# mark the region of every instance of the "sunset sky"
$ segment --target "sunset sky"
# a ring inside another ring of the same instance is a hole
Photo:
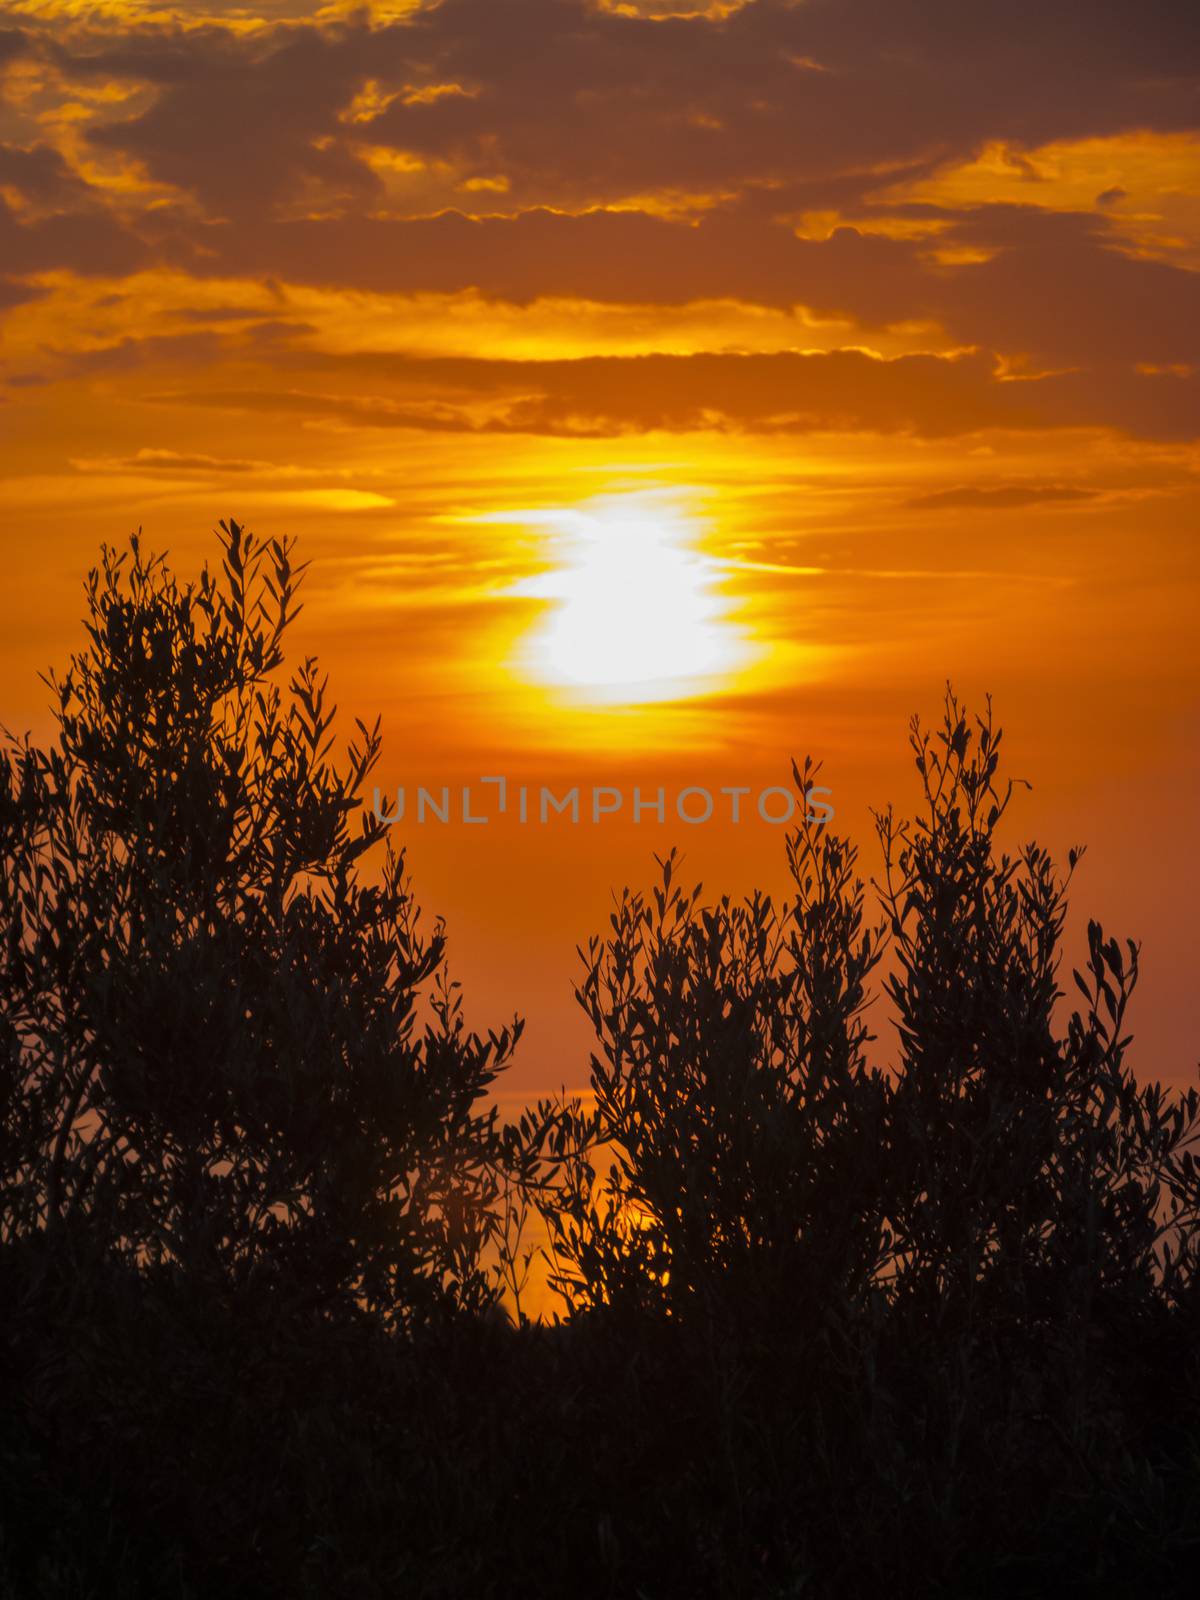
[[[493,773],[536,788],[787,784],[792,755],[822,757],[838,820],[876,865],[870,806],[915,804],[907,719],[936,716],[946,678],[973,705],[992,692],[1015,774],[1034,784],[1014,801],[1012,839],[1090,848],[1075,881],[1073,937],[1091,914],[1143,944],[1144,982],[1132,1015],[1139,1072],[1181,1083],[1195,1079],[1200,715],[1197,561],[1200,441],[1200,19],[1181,2],[996,4],[986,0],[645,0],[394,0],[369,6],[9,0],[0,22],[0,722],[47,733],[45,671],[81,645],[82,578],[100,550],[137,528],[185,574],[213,555],[213,524],[231,514],[267,538],[292,533],[311,567],[293,649],[320,655],[343,711],[384,719],[383,787],[461,785]],[[782,829],[762,821],[634,824],[627,811],[601,823],[400,826],[421,901],[446,920],[473,1024],[530,1018],[513,1093],[585,1081],[587,1038],[569,997],[577,943],[606,926],[611,888],[651,877],[654,853],[677,841],[711,892],[784,883]]]

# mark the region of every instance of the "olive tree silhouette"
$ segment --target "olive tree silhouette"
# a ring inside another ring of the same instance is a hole
[[[1063,1018],[1060,970],[1070,881],[1037,843],[1009,855],[997,836],[1015,787],[1000,777],[1001,733],[987,713],[973,722],[948,690],[939,727],[910,727],[924,807],[911,822],[880,813],[879,927],[871,927],[853,847],[807,819],[787,840],[792,897],[704,904],[700,886],[681,888],[673,853],[650,896],[624,891],[604,937],[586,945],[577,996],[596,1030],[591,1109],[544,1102],[525,1119],[523,1148],[545,1152],[529,1190],[546,1218],[553,1282],[585,1341],[592,1325],[662,1392],[649,1400],[632,1379],[625,1405],[650,1409],[662,1428],[657,1451],[687,1449],[708,1495],[693,1530],[742,1562],[791,1540],[838,1593],[892,1583],[899,1592],[988,1592],[992,1560],[1012,1557],[1073,1573],[1098,1518],[1114,1563],[1173,1565],[1190,1546],[1194,1439],[1172,1437],[1159,1363],[1177,1364],[1179,1407],[1194,1420],[1200,1178],[1194,1158],[1200,1098],[1134,1079],[1125,1022],[1139,957],[1089,924],[1081,1006]],[[896,1026],[896,1055],[885,1073],[868,1065],[864,1005],[878,963]],[[804,791],[817,770],[808,761],[794,775]]]
[[[446,976],[442,925],[423,936],[402,863],[389,844],[377,882],[362,876],[361,857],[384,839],[385,825],[361,811],[362,788],[380,753],[379,726],[359,722],[343,768],[332,759],[334,710],[313,658],[303,660],[284,688],[279,679],[300,576],[287,541],[262,545],[233,520],[220,523],[221,571],[184,586],[134,538],[127,554],[107,549],[87,580],[87,646],[52,685],[58,736],[47,749],[10,738],[0,773],[0,1045],[4,1058],[2,1231],[6,1240],[84,1241],[143,1270],[167,1270],[222,1296],[268,1295],[286,1307],[364,1308],[399,1326],[493,1296],[480,1257],[492,1229],[499,1134],[479,1099],[513,1050],[520,1023],[482,1039],[464,1029],[457,987]]]
[[[1088,923],[1086,966],[1072,975],[1083,1005],[1062,1018],[1061,970],[1068,889],[1082,851],[1072,849],[1063,876],[1036,842],[1009,853],[996,840],[1016,786],[999,776],[1002,736],[990,708],[973,720],[948,689],[940,726],[931,734],[914,718],[909,735],[924,804],[913,820],[899,823],[891,810],[876,817],[884,864],[878,890],[891,928],[893,965],[884,985],[896,1017],[899,1051],[880,1160],[894,1249],[886,1274],[892,1317],[890,1381],[937,1424],[926,1464],[933,1539],[968,1484],[986,1479],[989,1452],[1025,1461],[1026,1492],[1052,1493],[1047,1476],[1087,1463],[1093,1486],[1107,1483],[1119,1510],[1124,1504],[1123,1414],[1152,1406],[1136,1393],[1152,1350],[1163,1360],[1166,1308],[1193,1293],[1200,1210],[1193,1153],[1200,1102],[1195,1091],[1178,1094],[1136,1079],[1128,1063],[1127,1009],[1138,975],[1139,947],[1107,938],[1096,921]]]
[[[950,690],[935,736],[915,718],[909,732],[925,808],[911,823],[878,814],[884,873],[875,885],[884,921],[867,929],[854,848],[809,819],[786,840],[795,897],[779,907],[759,892],[741,904],[702,905],[700,887],[681,889],[672,853],[650,898],[624,891],[605,940],[590,941],[578,995],[601,1044],[590,1065],[594,1108],[530,1117],[530,1134],[554,1132],[553,1182],[542,1195],[562,1292],[576,1308],[620,1301],[681,1316],[699,1303],[781,1308],[780,1295],[904,1307],[916,1326],[975,1327],[994,1340],[1013,1328],[1049,1328],[1077,1343],[1100,1304],[1139,1303],[1166,1272],[1182,1283],[1196,1252],[1197,1184],[1192,1155],[1200,1098],[1137,1082],[1126,1061],[1125,1018],[1139,957],[1089,924],[1087,970],[1074,976],[1086,1004],[1058,1029],[1059,975],[1069,882],[1080,852],[1072,849],[1065,878],[1036,843],[1010,857],[995,841],[1015,786],[998,778],[1002,735],[988,710],[974,724]],[[867,982],[885,950],[900,1055],[886,1076],[865,1061]],[[804,792],[819,770],[809,760],[793,774]],[[611,1155],[610,1172],[599,1177],[596,1151]]]
[[[626,889],[618,901],[607,939],[589,942],[577,996],[594,1025],[601,1049],[590,1061],[594,1110],[567,1112],[568,1138],[559,1130],[557,1182],[543,1199],[559,1287],[574,1307],[620,1305],[674,1317],[790,1328],[813,1317],[851,1316],[871,1289],[888,1246],[871,1139],[885,1104],[883,1081],[866,1069],[866,982],[881,955],[883,928],[864,928],[863,883],[855,877],[856,851],[807,813],[786,840],[794,896],[778,906],[767,894],[703,906],[700,886],[680,887],[676,854],[660,859],[661,880],[649,899]],[[794,775],[804,796],[820,770],[809,760]],[[611,1158],[605,1178],[596,1177],[601,1150]]]
[[[900,1046],[888,1164],[896,1178],[897,1293],[919,1299],[932,1316],[955,1319],[978,1317],[995,1332],[1008,1317],[1076,1324],[1095,1296],[1142,1291],[1161,1269],[1163,1234],[1195,1220],[1186,1198],[1186,1147],[1195,1131],[1197,1095],[1170,1097],[1156,1084],[1139,1085],[1128,1065],[1127,1008],[1138,976],[1138,946],[1106,938],[1097,922],[1088,923],[1086,971],[1072,974],[1085,1003],[1059,1028],[1056,1017],[1068,888],[1081,850],[1070,850],[1066,875],[1060,878],[1046,849],[1030,842],[1014,855],[998,849],[995,836],[1015,787],[998,779],[1002,735],[990,711],[972,721],[950,691],[936,737],[914,720],[909,736],[923,791],[924,811],[903,825],[889,811],[876,818],[885,865],[879,892],[892,929],[896,966],[885,985],[896,1015]]]

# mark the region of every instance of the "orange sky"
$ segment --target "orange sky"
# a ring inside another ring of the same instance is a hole
[[[17,0],[0,6],[0,711],[8,727],[46,729],[43,671],[80,643],[81,578],[99,548],[138,526],[186,572],[212,552],[211,526],[232,513],[265,537],[294,532],[312,566],[295,648],[320,653],[345,710],[384,716],[384,786],[458,784],[503,771],[514,783],[658,787],[783,784],[792,753],[823,756],[839,819],[875,865],[868,806],[915,798],[904,733],[911,711],[935,714],[946,677],[972,702],[992,691],[1016,772],[1034,782],[1014,821],[1059,853],[1086,841],[1074,908],[1144,942],[1144,984],[1133,1016],[1140,1071],[1180,1082],[1194,1077],[1197,752],[1196,544],[1200,421],[1200,61],[1196,24],[1179,4],[895,4],[895,0],[603,5],[577,0],[400,0],[367,6],[134,4],[132,0]],[[587,1039],[570,1003],[575,943],[604,927],[611,887],[648,878],[654,852],[677,840],[713,892],[783,880],[780,828],[633,824],[407,827],[419,897],[449,919],[453,962],[478,1025],[520,1008],[531,1020],[512,1092],[585,1080]]]

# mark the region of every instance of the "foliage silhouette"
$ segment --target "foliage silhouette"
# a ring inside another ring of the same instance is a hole
[[[676,855],[665,858],[651,898],[625,890],[606,939],[589,942],[577,994],[603,1047],[590,1064],[595,1111],[560,1110],[572,1133],[554,1147],[576,1151],[543,1206],[561,1270],[557,1281],[572,1307],[629,1300],[676,1316],[751,1305],[777,1318],[788,1295],[855,1307],[886,1302],[941,1320],[1062,1320],[1097,1294],[1142,1293],[1178,1272],[1163,1237],[1190,1237],[1197,1215],[1189,1154],[1200,1104],[1194,1091],[1175,1098],[1132,1077],[1122,1030],[1139,958],[1089,924],[1087,975],[1073,974],[1086,1003],[1058,1035],[1055,1020],[1069,876],[1059,879],[1047,851],[1031,843],[1015,858],[997,851],[995,837],[1014,785],[996,786],[1001,738],[989,712],[975,727],[951,692],[935,738],[914,719],[910,736],[926,809],[904,824],[889,810],[876,818],[883,862],[877,893],[882,921],[868,929],[855,848],[807,815],[785,842],[795,895],[781,907],[759,892],[741,904],[702,905],[700,887],[680,887]],[[883,984],[897,1023],[900,1056],[888,1076],[867,1066],[867,981],[889,945],[894,967]],[[615,1157],[601,1183],[588,1153],[601,1147]],[[820,770],[810,759],[794,775],[804,795]],[[547,1102],[540,1129],[555,1125]]]
[[[701,904],[699,887],[681,889],[675,853],[660,861],[661,879],[649,898],[625,890],[611,919],[612,935],[589,942],[578,996],[603,1048],[592,1060],[593,1112],[574,1111],[569,1145],[576,1149],[544,1210],[559,1271],[556,1280],[572,1308],[622,1302],[635,1310],[772,1324],[809,1313],[852,1315],[872,1293],[887,1244],[871,1143],[882,1134],[883,1081],[866,1067],[865,984],[881,953],[883,928],[864,929],[863,885],[853,879],[855,849],[806,818],[786,843],[796,898],[783,908],[759,892],[743,903]],[[599,1144],[616,1156],[601,1186],[588,1153]],[[809,762],[796,779],[806,793],[819,769]]]
[[[1015,857],[997,851],[994,836],[1014,789],[997,783],[1001,737],[988,711],[973,737],[967,716],[951,694],[935,739],[913,721],[911,741],[925,806],[915,821],[900,826],[890,811],[877,819],[885,867],[880,897],[893,929],[898,968],[887,980],[900,1040],[886,1169],[892,1184],[889,1212],[898,1240],[893,1293],[923,1317],[987,1330],[993,1338],[1011,1324],[1081,1333],[1102,1301],[1139,1300],[1170,1267],[1161,1247],[1165,1236],[1195,1227],[1196,1213],[1186,1148],[1196,1131],[1196,1093],[1170,1101],[1157,1085],[1140,1086],[1127,1065],[1126,1011],[1138,972],[1138,946],[1105,939],[1098,923],[1089,923],[1086,971],[1072,976],[1084,1002],[1059,1035],[1054,1023],[1067,890],[1081,850],[1070,851],[1067,877],[1060,879],[1046,850],[1030,843]],[[1090,1382],[1082,1345],[1074,1372],[1081,1386]]]
[[[606,934],[585,944],[577,995],[596,1032],[589,1100],[544,1100],[506,1127],[485,1104],[521,1033],[467,1034],[439,926],[424,937],[398,855],[364,872],[383,825],[354,811],[379,752],[379,729],[360,723],[342,768],[332,758],[333,708],[312,660],[280,683],[298,579],[288,544],[259,545],[235,523],[221,524],[221,573],[182,588],[159,558],[108,553],[88,581],[88,645],[54,687],[58,736],[48,748],[10,739],[0,782],[0,1400],[0,1596],[612,1597],[955,1596],[1191,1594],[1200,1528],[1200,1178],[1193,1155],[1200,1101],[1133,1077],[1126,1017],[1140,956],[1090,924],[1076,1010],[1065,1016],[1060,970],[1069,883],[1038,844],[1009,855],[998,838],[1012,797],[989,704],[974,722],[949,691],[938,727],[910,727],[921,807],[911,820],[878,814],[879,876],[863,881],[855,847],[806,815],[787,839],[788,896],[706,901],[667,853],[652,891],[621,893]],[[560,1318],[532,1324],[519,1302],[536,1251],[524,1224],[542,1222]],[[872,1062],[868,1005],[883,998],[896,1024],[894,1060]],[[501,1283],[518,1302],[515,1327],[494,1313]],[[810,758],[792,769],[802,795],[820,771]]]
[[[378,884],[360,879],[359,860],[386,832],[371,816],[350,825],[380,748],[379,728],[359,722],[344,771],[333,764],[327,684],[307,658],[283,689],[277,680],[299,578],[286,543],[261,547],[233,520],[221,526],[222,571],[185,588],[135,539],[127,556],[108,551],[87,582],[89,645],[53,685],[59,737],[49,750],[11,743],[0,782],[1,998],[10,1071],[4,1130],[3,1236],[76,1235],[143,1267],[181,1272],[227,1294],[271,1292],[309,1306],[353,1305],[401,1323],[452,1302],[479,1307],[492,1295],[480,1258],[492,1224],[497,1134],[479,1100],[514,1046],[517,1027],[482,1041],[464,1032],[457,993],[445,976],[443,932],[423,939],[400,857],[389,851]],[[430,1023],[417,1027],[417,998],[432,984]]]

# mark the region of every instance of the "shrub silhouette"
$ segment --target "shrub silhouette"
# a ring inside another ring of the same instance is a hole
[[[127,556],[108,551],[87,581],[88,647],[53,684],[58,734],[50,749],[10,743],[0,786],[0,996],[6,1058],[3,1236],[75,1237],[142,1267],[170,1269],[225,1295],[269,1289],[287,1304],[364,1309],[403,1323],[449,1304],[482,1305],[493,1295],[480,1259],[492,1222],[496,1126],[478,1102],[515,1043],[516,1027],[483,1041],[463,1030],[457,993],[445,976],[443,931],[422,937],[400,857],[388,851],[379,883],[364,882],[358,864],[386,831],[374,817],[353,818],[380,747],[379,728],[359,722],[344,770],[331,761],[333,710],[313,659],[303,661],[284,689],[278,680],[299,577],[286,542],[263,547],[233,521],[221,524],[222,572],[184,587],[134,539]],[[430,1021],[417,1025],[421,993],[430,993]]]
[[[1197,1095],[1171,1100],[1155,1085],[1139,1086],[1127,1064],[1126,1011],[1138,972],[1138,946],[1105,939],[1099,924],[1089,923],[1086,969],[1072,975],[1085,1003],[1059,1032],[1054,1023],[1067,891],[1080,851],[1070,851],[1067,878],[1059,878],[1046,850],[1030,843],[1014,857],[996,849],[995,834],[1014,789],[998,782],[1001,736],[988,712],[974,728],[952,694],[935,738],[914,721],[910,737],[925,804],[917,819],[901,826],[890,811],[877,819],[885,865],[881,897],[892,927],[897,963],[885,986],[897,1019],[900,1044],[887,1159],[897,1250],[893,1292],[929,1318],[974,1323],[996,1334],[1009,1322],[1079,1330],[1089,1321],[1097,1297],[1142,1296],[1165,1263],[1159,1247],[1166,1232],[1192,1220],[1185,1147],[1196,1130]],[[1089,1382],[1081,1350],[1078,1381]]]
[[[625,890],[606,938],[588,944],[578,995],[602,1047],[590,1064],[595,1113],[571,1113],[575,1157],[546,1209],[569,1303],[583,1307],[623,1300],[678,1316],[714,1299],[781,1310],[780,1293],[855,1305],[878,1296],[934,1319],[1069,1323],[1094,1294],[1143,1293],[1170,1263],[1160,1246],[1196,1217],[1186,1147],[1196,1130],[1198,1098],[1138,1084],[1126,1064],[1125,1016],[1139,958],[1089,925],[1087,973],[1073,975],[1085,1001],[1060,1034],[1054,1025],[1069,877],[1059,879],[1047,851],[1033,843],[1011,858],[994,841],[1014,788],[998,779],[1000,736],[989,711],[975,726],[950,692],[936,737],[914,720],[910,736],[925,808],[911,823],[880,813],[880,925],[868,929],[855,848],[807,816],[786,839],[794,896],[779,907],[763,894],[705,907],[699,886],[682,889],[672,853],[650,898]],[[893,969],[883,984],[897,1023],[899,1058],[889,1076],[867,1068],[867,982],[889,943]],[[603,1182],[585,1152],[601,1145],[615,1156]],[[811,760],[794,773],[804,795],[820,770]]]
[[[863,886],[853,879],[855,849],[806,818],[786,841],[796,897],[785,907],[758,892],[742,904],[701,905],[699,887],[681,889],[676,855],[661,860],[661,880],[648,897],[626,890],[619,900],[607,941],[591,940],[578,998],[594,1024],[601,1049],[590,1066],[595,1112],[575,1115],[568,1143],[578,1149],[545,1211],[560,1274],[556,1280],[573,1307],[619,1303],[656,1313],[789,1325],[808,1313],[852,1315],[870,1292],[883,1260],[885,1233],[872,1143],[882,1133],[883,1083],[864,1061],[866,984],[881,952],[882,928],[864,929]],[[587,1152],[599,1143],[614,1154],[602,1185]],[[820,770],[810,762],[796,777],[805,793]]]

